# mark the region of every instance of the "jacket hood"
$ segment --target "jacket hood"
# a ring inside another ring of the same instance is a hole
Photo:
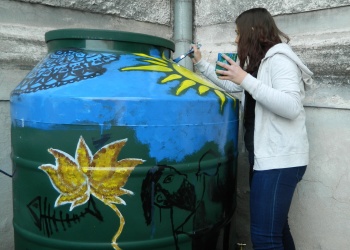
[[[291,48],[288,44],[284,43],[279,43],[274,46],[268,50],[265,56],[264,60],[276,54],[283,54],[295,62],[298,66],[302,72],[302,78],[305,84],[307,85],[311,85],[313,81],[312,76],[314,75],[313,74],[310,70],[300,59]]]

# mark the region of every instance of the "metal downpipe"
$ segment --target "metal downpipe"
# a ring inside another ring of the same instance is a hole
[[[174,13],[174,34],[175,50],[173,58],[175,58],[188,51],[192,42],[192,38],[193,36],[192,32],[193,26],[193,0],[175,0]],[[190,58],[186,57],[178,63],[190,70],[193,70],[193,64]]]

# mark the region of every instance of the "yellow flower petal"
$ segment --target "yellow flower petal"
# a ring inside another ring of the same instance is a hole
[[[88,172],[91,160],[92,160],[92,156],[91,152],[82,136],[81,136],[79,140],[78,145],[76,152],[76,159],[80,168],[82,171],[82,172],[86,174]]]
[[[89,200],[90,196],[90,193],[87,185],[83,185],[83,186],[74,192],[66,194],[61,194],[57,199],[55,203],[55,207],[66,204],[71,203],[70,211],[72,211],[74,207],[81,205],[85,203]]]
[[[128,140],[124,139],[108,144],[100,149],[98,152],[96,152],[91,163],[91,167],[88,174],[90,182],[102,182],[108,179],[112,176],[115,171],[114,166],[116,164],[117,158],[122,148]]]
[[[72,203],[72,207],[82,204],[88,200],[89,194],[89,190],[87,182],[87,178],[82,172],[79,168],[79,166],[75,163],[73,158],[67,154],[61,151],[54,149],[47,150],[55,157],[56,161],[56,166],[50,164],[44,165],[39,166],[39,169],[43,170],[49,177],[50,180],[55,189],[61,194],[56,201],[56,206],[68,203]]]
[[[170,61],[168,59],[165,55],[164,50],[162,54],[162,59],[168,61]]]
[[[56,159],[56,166],[48,165],[43,165],[38,168],[46,172],[49,176],[54,186],[61,192],[71,192],[78,188],[86,182],[86,178],[72,158],[67,154],[61,151],[53,149],[47,150],[52,154],[53,154]]]
[[[182,81],[179,88],[177,89],[176,94],[177,95],[182,94],[180,93],[187,89],[196,84],[197,83],[191,80],[185,80],[183,81]]]
[[[191,71],[186,68],[176,64],[173,64],[174,69],[181,75],[182,75],[186,78],[196,82],[202,85],[208,86],[209,87],[213,89],[219,89],[215,84],[211,82],[197,74],[195,74]]]
[[[155,57],[142,53],[135,53],[135,55],[146,58],[151,58],[149,59],[155,60],[162,63],[166,63],[166,60]]]
[[[106,189],[113,189],[117,188],[118,189],[124,186],[128,179],[131,173],[137,165],[142,164],[144,161],[140,159],[125,159],[118,161],[115,165],[115,171],[111,177],[103,182],[99,183],[98,182],[99,187]]]
[[[214,89],[215,94],[219,97],[220,101],[220,107],[222,111],[223,106],[226,101],[226,97],[225,96],[221,91],[215,90]]]
[[[100,196],[111,197],[119,196],[125,194],[133,194],[133,192],[122,188],[126,183],[131,173],[137,165],[142,164],[144,161],[140,159],[124,159],[117,162],[115,166],[115,171],[111,178],[104,180],[103,182],[91,181],[91,185],[93,190],[95,194],[99,194]]]
[[[166,72],[170,72],[174,71],[170,68],[166,66],[154,65],[147,65],[145,66],[141,66],[127,67],[120,69],[123,71],[139,70],[150,71]]]
[[[59,175],[58,172],[53,165],[42,165],[38,168],[44,171],[49,177],[50,180],[52,184],[56,190],[62,193],[67,193],[72,192],[76,189],[70,185],[66,185]]]
[[[106,204],[111,203],[121,204],[126,205],[126,202],[122,199],[119,197],[118,196],[120,195],[116,194],[114,195],[102,194],[98,192],[92,188],[91,191],[92,194],[97,198]]]
[[[167,63],[164,61],[160,61],[162,62],[155,60],[142,60],[145,62],[151,63],[155,65],[167,66]]]
[[[122,188],[127,181],[131,173],[135,168],[138,164],[142,164],[145,161],[138,159],[124,159],[117,162],[116,167],[115,166],[116,171],[111,178],[102,182],[91,182],[91,193],[98,198],[99,197],[103,197],[103,202],[117,203],[121,201],[118,197],[122,195],[127,194],[131,195],[134,194],[132,191]]]
[[[168,76],[161,81],[161,83],[165,83],[175,80],[182,78],[182,76],[178,74],[172,74]]]
[[[209,87],[201,85],[200,87],[199,85],[198,91],[200,95],[202,95],[209,91],[211,89]]]

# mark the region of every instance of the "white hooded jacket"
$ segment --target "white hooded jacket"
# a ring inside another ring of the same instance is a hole
[[[313,74],[302,62],[287,44],[281,43],[274,46],[267,52],[260,65],[258,72],[257,79],[249,74],[246,76],[240,86],[228,81],[219,80],[216,75],[214,66],[203,60],[200,61],[195,65],[205,76],[227,92],[231,94],[238,91],[248,91],[256,101],[255,114],[254,143],[254,170],[264,170],[303,166],[308,164],[309,156],[309,146],[305,124],[305,111],[302,103],[305,96],[305,89],[304,84],[311,84]]]

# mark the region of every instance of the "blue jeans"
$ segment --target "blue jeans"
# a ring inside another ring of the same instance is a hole
[[[306,166],[298,167],[260,171],[254,171],[251,187],[250,204],[251,226],[251,238],[254,250],[295,250],[294,242],[289,229],[288,220],[288,214],[294,192],[297,184],[302,178],[306,170]]]

